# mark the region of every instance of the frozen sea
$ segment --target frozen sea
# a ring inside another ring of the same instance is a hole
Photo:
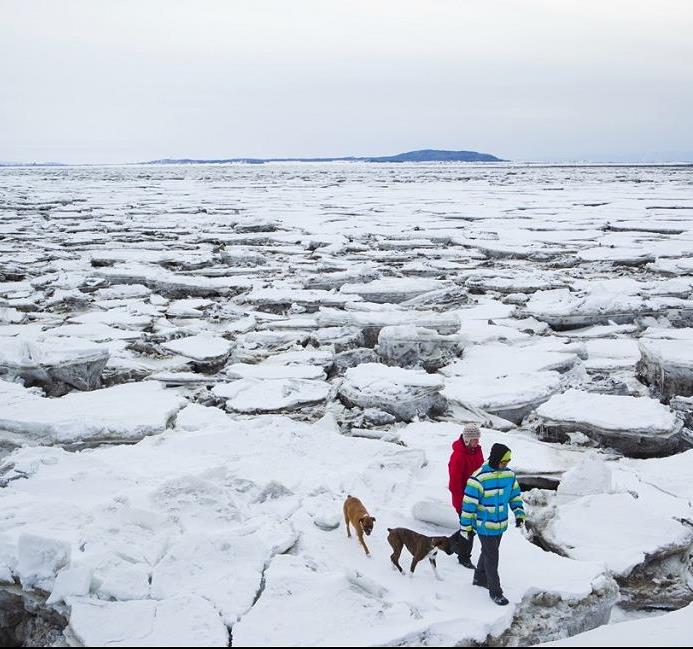
[[[635,165],[274,163],[259,165],[0,167],[0,638],[4,644],[70,646],[401,646],[500,645],[572,642],[582,646],[691,645],[693,586],[693,166]],[[528,508],[528,534],[510,528],[501,545],[500,575],[510,606],[497,607],[453,556],[438,556],[439,582],[424,561],[412,577],[403,577],[390,566],[387,527],[407,527],[429,535],[451,535],[458,526],[447,488],[450,447],[471,420],[481,425],[484,452],[496,441],[509,445]],[[341,505],[348,494],[358,496],[377,521],[366,554],[344,528]]]

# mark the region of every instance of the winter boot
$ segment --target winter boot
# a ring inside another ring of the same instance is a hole
[[[492,595],[490,596],[493,602],[500,606],[504,606],[510,603],[509,602],[503,595]]]

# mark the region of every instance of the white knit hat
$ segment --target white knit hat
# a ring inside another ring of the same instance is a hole
[[[464,443],[467,444],[473,439],[480,439],[480,431],[478,426],[474,423],[469,423],[464,426],[462,435]]]

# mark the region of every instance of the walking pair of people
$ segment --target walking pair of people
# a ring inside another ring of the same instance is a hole
[[[508,600],[504,597],[498,573],[499,547],[502,537],[508,526],[508,508],[513,510],[516,527],[524,525],[525,515],[520,489],[514,473],[508,466],[512,456],[509,447],[498,443],[493,445],[487,462],[485,462],[480,444],[480,430],[475,424],[466,424],[459,439],[453,443],[453,451],[449,463],[449,487],[452,497],[452,503],[460,519],[460,533],[465,547],[458,557],[460,564],[475,571],[472,584],[489,589],[490,598],[498,605],[508,605]],[[470,561],[474,535],[480,536],[481,552],[477,567]]]

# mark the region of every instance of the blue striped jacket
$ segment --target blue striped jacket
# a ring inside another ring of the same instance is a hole
[[[504,533],[508,526],[508,504],[512,510],[516,519],[524,519],[525,515],[520,488],[513,471],[509,469],[494,470],[485,462],[468,480],[464,493],[462,510],[460,516],[461,531],[468,532],[474,530],[478,535],[498,536]]]

